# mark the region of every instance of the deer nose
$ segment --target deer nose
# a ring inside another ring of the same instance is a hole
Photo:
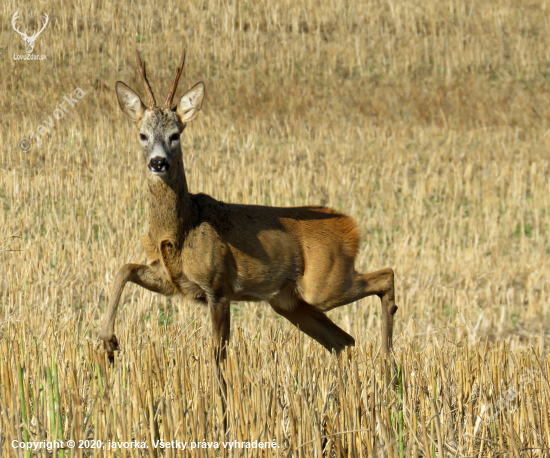
[[[158,157],[154,157],[156,158],[151,159],[149,163],[149,169],[153,172],[159,173],[161,172],[165,172],[169,169],[169,164],[166,158]]]

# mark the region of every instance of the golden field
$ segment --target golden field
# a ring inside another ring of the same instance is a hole
[[[24,5],[9,1],[2,6],[0,30],[0,357],[0,456],[111,457],[197,456],[358,457],[550,457],[549,311],[550,245],[550,1],[264,1],[142,2],[53,2]],[[396,272],[396,305],[392,381],[386,382],[380,359],[379,299],[368,299],[334,310],[328,315],[358,342],[340,362],[263,304],[233,303],[232,332],[227,364],[229,431],[221,437],[221,412],[207,310],[174,297],[171,301],[130,284],[126,287],[115,327],[122,349],[111,367],[96,336],[114,275],[124,263],[145,261],[140,239],[147,225],[146,167],[141,158],[136,128],[120,112],[113,86],[120,79],[144,96],[133,49],[139,48],[157,99],[163,101],[184,45],[188,55],[177,98],[199,80],[207,84],[202,113],[186,129],[182,148],[190,192],[204,192],[222,201],[283,206],[328,205],[353,216],[363,231],[357,269],[366,272],[392,266]],[[59,440],[145,443],[148,449],[109,447],[26,452],[12,446],[12,442]],[[163,449],[152,446],[157,440],[186,442],[275,441],[278,448]],[[38,62],[13,59],[27,52],[10,21],[17,10],[20,29],[37,29],[45,12],[50,22],[36,41],[34,52],[47,58]],[[53,115],[78,87],[84,92],[74,107],[67,104],[60,120]],[[29,151],[21,151],[21,138],[37,138]]]

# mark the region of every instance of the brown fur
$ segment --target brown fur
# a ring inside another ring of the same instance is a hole
[[[192,194],[188,192],[179,139],[175,148],[172,132],[182,132],[186,123],[198,113],[205,87],[198,85],[182,97],[176,109],[147,109],[130,89],[119,82],[117,92],[123,111],[138,124],[145,158],[153,161],[160,155],[171,163],[165,174],[152,173],[148,179],[149,195],[149,228],[143,240],[149,261],[148,265],[127,264],[117,274],[100,335],[110,356],[119,346],[113,331],[116,311],[124,285],[129,281],[164,295],[178,295],[207,304],[211,312],[216,359],[224,359],[226,343],[229,338],[230,301],[268,301],[273,309],[329,350],[340,352],[343,348],[354,344],[354,339],[331,321],[324,312],[370,295],[377,295],[382,299],[383,337],[382,347],[385,354],[391,347],[393,315],[395,311],[393,270],[386,269],[370,274],[357,273],[353,265],[358,251],[359,235],[357,227],[351,218],[332,209],[321,207],[304,207],[284,208],[223,203],[203,194]]]

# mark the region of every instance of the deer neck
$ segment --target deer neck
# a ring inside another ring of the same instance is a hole
[[[149,233],[159,241],[169,238],[177,248],[181,248],[186,235],[195,223],[195,214],[191,197],[189,193],[181,155],[178,155],[165,176],[150,176],[148,180],[149,194]]]

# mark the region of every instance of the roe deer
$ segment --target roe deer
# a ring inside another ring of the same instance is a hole
[[[354,267],[359,238],[358,228],[351,218],[332,209],[312,206],[287,208],[223,203],[205,194],[191,194],[188,190],[181,149],[180,136],[188,123],[200,112],[206,86],[202,82],[195,85],[172,108],[172,102],[185,60],[184,51],[164,105],[159,108],[147,79],[145,68],[136,49],[138,67],[148,98],[148,108],[144,105],[139,96],[121,81],[116,83],[116,93],[121,109],[129,119],[137,123],[143,155],[148,166],[149,210],[148,230],[143,239],[149,264],[126,264],[118,271],[99,335],[111,360],[119,346],[114,331],[115,315],[125,283],[132,282],[154,292],[170,296],[178,294],[208,305],[212,322],[213,344],[217,366],[226,356],[226,345],[230,335],[230,301],[268,301],[274,310],[330,351],[340,352],[346,346],[354,346],[355,340],[330,320],[324,312],[371,295],[380,296],[382,304],[382,352],[387,355],[392,343],[393,315],[397,309],[394,302],[394,272],[389,268],[367,274],[358,273]]]

